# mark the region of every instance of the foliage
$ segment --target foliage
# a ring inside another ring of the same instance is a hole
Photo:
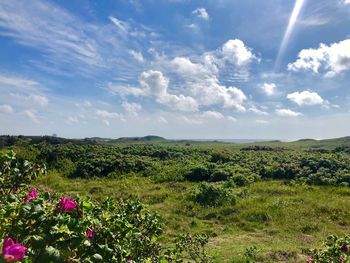
[[[234,205],[236,202],[236,196],[233,192],[231,188],[226,185],[220,185],[212,183],[208,183],[204,182],[198,185],[193,191],[191,195],[191,198],[196,202],[204,206],[219,206],[225,204],[229,204]]]
[[[190,262],[203,263],[209,263],[213,262],[212,257],[208,255],[205,249],[205,246],[208,242],[208,236],[204,235],[197,234],[192,236],[191,234],[185,234],[178,237],[175,242],[175,247],[168,250],[165,256],[165,262],[174,263]]]
[[[307,263],[343,263],[350,262],[350,235],[343,238],[340,238],[334,235],[330,235],[324,243],[321,249],[316,249],[309,252],[311,252],[307,259]]]
[[[0,215],[3,219],[0,224],[0,239],[10,237],[29,248],[27,255],[29,262],[98,262],[117,262],[125,262],[130,259],[137,262],[156,261],[160,255],[160,245],[157,241],[157,237],[161,234],[162,230],[159,215],[146,211],[139,201],[116,202],[108,198],[99,204],[87,199],[75,198],[77,205],[73,210],[62,210],[58,205],[60,201],[60,195],[40,190],[37,198],[24,202],[27,192],[23,191],[8,196],[0,210]]]
[[[252,246],[248,248],[247,248],[244,254],[245,258],[247,263],[253,263],[257,261],[257,258],[258,250],[256,246]]]
[[[71,197],[58,194],[45,189],[33,188],[28,184],[40,174],[45,172],[44,167],[34,165],[26,161],[22,163],[17,160],[14,152],[1,154],[1,179],[0,234],[0,242],[3,248],[3,254],[0,262],[10,262],[22,259],[26,262],[114,262],[157,262],[164,260],[162,246],[158,239],[163,230],[159,215],[149,211],[137,200],[115,202],[112,198],[108,198],[101,202],[96,202],[88,198],[82,198],[78,196]],[[177,261],[182,263],[186,256],[199,262],[208,262],[209,257],[204,248],[208,238],[195,236],[194,241],[182,238],[178,239],[174,250],[169,250]]]
[[[25,185],[32,180],[34,180],[37,176],[41,174],[45,174],[46,170],[45,165],[35,165],[25,160],[23,161],[18,161],[14,152],[10,151],[11,152],[0,152],[0,204],[2,198],[7,194],[13,193],[18,190],[21,186]]]
[[[131,144],[112,145],[90,144],[75,144],[71,143],[61,144],[48,144],[44,143],[27,146],[17,147],[17,151],[28,153],[22,150],[32,151],[37,163],[45,162],[50,169],[55,169],[72,178],[86,178],[97,177],[116,178],[130,174],[151,177],[158,181],[181,181],[185,180],[195,182],[218,182],[232,179],[236,181],[237,186],[244,186],[261,179],[279,179],[292,181],[299,184],[350,186],[350,155],[344,152],[316,151],[299,151],[261,146],[242,147],[242,151],[226,148],[220,149],[210,149],[202,147],[189,147],[173,145]]]

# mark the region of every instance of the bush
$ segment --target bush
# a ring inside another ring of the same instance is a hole
[[[110,198],[98,204],[87,199],[62,197],[59,195],[39,190],[34,198],[25,201],[27,194],[24,190],[8,197],[0,210],[0,216],[2,220],[0,224],[0,236],[1,240],[9,237],[29,249],[26,254],[27,262],[124,262],[131,260],[138,262],[155,261],[159,259],[161,246],[156,240],[162,231],[159,215],[146,211],[139,201],[132,201],[115,203]]]
[[[210,173],[209,168],[204,165],[198,165],[190,168],[190,170],[186,175],[185,173],[185,178],[189,180],[190,181],[200,182],[203,181],[209,181],[210,179]]]
[[[307,263],[323,263],[336,262],[343,263],[350,262],[350,235],[343,238],[339,238],[334,235],[329,236],[320,249],[311,250],[309,255],[307,259]]]
[[[182,235],[177,238],[175,244],[174,248],[168,250],[165,256],[165,262],[173,263],[192,262],[205,263],[209,263],[213,262],[212,257],[208,255],[205,249],[205,246],[208,242],[208,236],[204,235],[197,234],[193,236],[189,234],[185,234],[187,235]]]
[[[192,200],[204,206],[219,206],[227,203],[228,204],[235,204],[236,202],[236,196],[231,189],[224,186],[211,183],[200,183],[194,190],[192,194],[191,195]]]

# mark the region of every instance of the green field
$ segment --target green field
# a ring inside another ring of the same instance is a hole
[[[345,139],[322,141],[302,141],[290,143],[272,142],[245,145],[237,144],[185,142],[170,142],[166,141],[141,143],[120,142],[106,143],[81,143],[73,142],[54,144],[43,142],[36,144],[21,141],[4,149],[14,149],[19,157],[46,163],[48,167],[48,174],[38,179],[33,185],[47,188],[74,196],[78,194],[99,200],[110,196],[117,200],[138,198],[152,210],[158,212],[163,219],[164,231],[161,238],[164,244],[170,243],[174,237],[181,233],[205,233],[210,237],[208,249],[216,262],[245,262],[245,251],[255,245],[258,262],[305,262],[309,249],[319,247],[327,236],[334,234],[342,236],[350,233],[350,169],[349,140]],[[201,185],[213,191],[198,195]],[[210,202],[217,199],[217,203]]]

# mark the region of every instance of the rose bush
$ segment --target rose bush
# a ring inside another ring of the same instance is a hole
[[[27,161],[19,162],[13,152],[0,153],[0,244],[2,251],[0,262],[16,262],[20,261],[28,263],[35,262],[43,263],[80,262],[187,262],[187,258],[195,262],[208,262],[209,257],[204,248],[207,242],[207,237],[196,235],[193,239],[188,236],[177,239],[175,248],[163,250],[158,238],[162,232],[162,224],[158,214],[149,212],[138,200],[116,202],[109,197],[101,202],[96,202],[88,198],[58,194],[38,187],[34,188],[28,184],[40,174],[45,174],[45,166],[34,165]],[[165,257],[163,251],[166,251]]]
[[[117,203],[109,198],[99,204],[88,199],[63,197],[57,194],[47,192],[43,190],[37,190],[37,197],[25,202],[24,200],[28,193],[22,190],[15,195],[9,195],[0,209],[0,218],[4,219],[0,224],[0,238],[5,241],[8,237],[21,243],[24,247],[28,248],[26,255],[28,262],[126,262],[130,260],[137,262],[155,261],[159,260],[161,247],[156,238],[162,233],[161,223],[158,215],[147,211],[139,201],[121,201]]]
[[[350,235],[343,238],[340,238],[334,235],[330,235],[324,243],[322,248],[320,249],[311,250],[309,255],[307,259],[307,263],[328,263],[332,262],[337,263],[345,263],[350,262]]]

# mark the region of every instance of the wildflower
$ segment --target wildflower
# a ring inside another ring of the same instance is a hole
[[[313,260],[313,256],[308,256],[306,263],[311,263]]]
[[[35,189],[31,190],[30,192],[24,200],[27,204],[29,201],[38,197],[38,191]]]
[[[348,248],[346,244],[344,244],[343,246],[342,244],[341,250],[342,252],[347,253],[349,249]]]
[[[92,239],[93,239],[96,232],[96,229],[92,229],[94,230],[87,230],[86,233],[87,238]]]
[[[62,212],[64,212],[71,213],[77,206],[78,205],[76,201],[73,200],[68,197],[61,197],[58,205],[58,209]]]
[[[14,261],[23,259],[24,256],[27,250],[27,248],[18,243],[14,243],[14,241],[10,238],[5,238],[3,242],[2,254],[5,261],[8,262],[12,262]]]

